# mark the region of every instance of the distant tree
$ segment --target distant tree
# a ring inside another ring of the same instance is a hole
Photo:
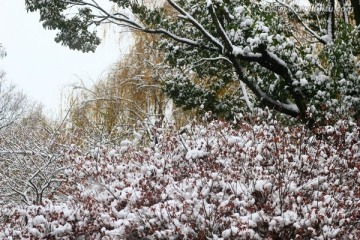
[[[263,2],[228,0],[224,1],[206,0],[167,0],[164,5],[148,6],[138,1],[113,1],[120,10],[113,12],[107,11],[95,1],[80,0],[72,1],[49,1],[27,0],[26,4],[28,11],[39,11],[41,20],[45,28],[60,30],[55,40],[74,49],[93,52],[100,41],[96,34],[96,26],[102,23],[112,23],[137,31],[155,34],[161,34],[163,38],[159,45],[167,52],[166,58],[171,65],[180,69],[180,73],[168,77],[165,83],[165,91],[174,99],[175,103],[195,107],[201,107],[218,112],[230,112],[228,119],[240,111],[238,102],[246,102],[250,110],[253,105],[270,108],[306,123],[311,127],[317,124],[330,124],[337,115],[355,115],[355,108],[359,103],[360,90],[359,69],[359,21],[358,3],[351,1],[354,14],[344,8],[339,9],[333,0],[320,1],[321,8],[315,11],[306,11],[284,2],[275,2],[276,6]],[[217,101],[214,95],[222,88],[225,100]],[[229,85],[233,85],[238,93],[228,92]],[[196,81],[207,82],[208,88],[204,88]],[[319,6],[319,3],[310,1],[311,6]],[[251,97],[246,93],[247,89],[251,91]],[[72,14],[67,14],[71,8]]]
[[[6,81],[6,76],[5,72],[0,69],[0,130],[8,126],[18,119],[26,111],[27,105],[27,99],[25,95],[21,91],[17,89],[15,85],[10,83]],[[4,48],[0,42],[0,58],[6,57],[6,52]]]
[[[60,127],[46,118],[41,106],[33,106],[29,112],[16,122],[0,132],[0,205],[13,204],[41,204],[44,198],[50,199],[54,196],[59,196],[56,190],[62,181],[60,177],[63,173],[65,166],[59,161],[70,146],[65,144],[71,138],[64,140],[65,135]]]
[[[117,139],[121,138],[132,137],[135,130],[142,133],[144,140],[154,140],[153,131],[154,128],[163,127],[169,124],[174,124],[181,127],[184,122],[186,117],[192,115],[173,106],[172,101],[162,92],[162,85],[164,76],[173,72],[170,68],[164,61],[164,57],[161,51],[157,50],[154,46],[158,40],[157,36],[137,32],[132,35],[134,43],[122,60],[115,64],[106,78],[96,83],[92,87],[87,87],[82,84],[74,86],[73,94],[69,98],[69,105],[72,105],[70,115],[72,126],[78,129],[86,136],[93,135],[94,141],[103,142],[101,139],[108,140],[111,138]]]
[[[6,56],[6,52],[4,47],[3,47],[1,43],[0,44],[0,58],[2,58]]]
[[[6,81],[4,72],[0,71],[0,130],[10,125],[20,118],[26,111],[27,105],[28,104],[26,96],[22,92],[16,88],[16,86]]]

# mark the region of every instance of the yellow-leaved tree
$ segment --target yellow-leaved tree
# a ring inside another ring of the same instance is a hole
[[[172,71],[164,61],[164,57],[160,50],[157,49],[155,44],[158,40],[158,36],[137,32],[132,34],[134,42],[128,54],[124,56],[122,60],[115,64],[106,78],[97,82],[90,88],[83,85],[75,86],[72,96],[69,99],[72,104],[71,117],[72,126],[80,131],[80,136],[87,135],[92,136],[94,140],[98,142],[107,139],[117,139],[121,140],[126,137],[133,136],[134,132],[141,132],[144,140],[154,140],[155,129],[160,128],[165,125],[180,126],[191,117],[195,115],[195,112],[189,111],[184,111],[175,107],[170,99],[166,97],[162,90],[162,79],[165,75],[169,75]]]

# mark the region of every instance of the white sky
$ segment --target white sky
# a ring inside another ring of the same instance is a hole
[[[43,29],[42,24],[38,21],[39,17],[38,13],[26,13],[25,4],[23,0],[0,0],[0,41],[6,49],[7,56],[0,60],[0,70],[6,71],[6,78],[17,85],[27,96],[34,100],[43,104],[47,112],[53,116],[59,113],[61,103],[61,92],[67,89],[66,87],[73,83],[79,83],[80,79],[88,84],[97,80],[102,76],[106,76],[106,70],[122,56],[118,42],[114,36],[107,37],[105,41],[100,45],[95,53],[84,53],[71,50],[67,47],[57,43],[54,40],[56,32]]]

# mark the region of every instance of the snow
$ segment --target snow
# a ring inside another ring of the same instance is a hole
[[[208,154],[209,153],[203,150],[193,149],[188,151],[185,157],[187,160],[192,159],[196,159],[206,157]]]
[[[123,146],[128,146],[132,144],[133,143],[129,140],[128,139],[121,141],[120,145]]]
[[[301,123],[284,125],[278,122],[282,117],[256,108],[252,102],[253,95],[248,95],[244,82],[239,81],[239,87],[247,106],[250,110],[234,121],[236,125],[218,120],[210,121],[215,116],[208,112],[201,122],[193,122],[183,127],[180,135],[175,126],[151,129],[158,141],[149,140],[146,131],[130,131],[125,137],[94,146],[70,146],[81,150],[70,154],[68,148],[59,154],[62,166],[58,168],[60,184],[51,186],[51,196],[47,191],[41,203],[11,204],[2,208],[0,214],[12,221],[5,221],[0,217],[0,239],[15,233],[24,238],[46,238],[50,235],[60,239],[70,237],[81,239],[87,234],[89,239],[112,238],[125,239],[147,237],[151,239],[191,239],[200,238],[204,232],[209,239],[263,239],[266,234],[285,238],[295,238],[301,234],[317,239],[328,239],[355,238],[358,230],[350,228],[359,221],[353,210],[359,207],[360,202],[358,194],[360,145],[358,123],[326,121],[327,126],[318,126],[322,139]],[[290,39],[275,32],[261,14],[256,16],[251,11],[253,6],[238,6],[228,11],[236,27],[226,29],[225,36],[218,38],[180,6],[178,1],[168,1],[179,10],[181,19],[194,26],[207,40],[182,38],[165,29],[158,30],[175,40],[189,45],[208,44],[218,49],[218,54],[225,53],[222,39],[228,40],[233,54],[239,58],[263,58],[267,53],[271,62],[287,71],[293,78],[287,86],[315,95],[314,99],[305,99],[311,103],[307,112],[310,116],[322,111],[319,106],[342,108],[342,101],[329,90],[334,82],[339,82],[339,96],[349,84],[346,74],[334,77],[330,75],[331,69],[324,69],[312,45],[304,53],[298,50]],[[273,81],[260,71],[262,79],[251,79],[251,71],[259,71],[258,65],[250,63],[243,73],[250,76],[249,81],[259,83],[255,87],[261,98],[278,107],[296,113],[300,112],[292,97],[278,101],[267,94],[277,95],[276,90],[285,83],[277,76]],[[35,180],[27,182],[25,190],[18,191],[23,199],[33,199]],[[221,0],[209,0],[200,4],[202,9],[209,8],[216,4],[224,4]],[[320,39],[330,43],[332,35],[329,17],[327,34]],[[20,159],[35,152],[11,151]],[[172,46],[173,54],[180,54],[186,49],[180,46]],[[258,46],[264,43],[268,47],[265,53],[258,53]],[[185,61],[185,57],[176,58],[178,65]],[[46,176],[36,179],[41,185]],[[199,101],[199,107],[205,111],[203,102]],[[7,155],[9,151],[0,150],[0,154]],[[319,39],[316,33],[309,31],[312,36]],[[40,166],[38,172],[45,173]],[[14,181],[9,189],[18,183]],[[190,10],[197,10],[195,5]],[[348,59],[355,57],[349,54]]]
[[[112,149],[108,154],[109,157],[114,157],[117,151],[114,149]]]
[[[275,55],[275,54],[271,52],[267,52],[271,59],[275,61],[280,65],[281,65],[286,68],[288,68],[287,64],[281,59]]]
[[[245,20],[240,23],[240,27],[245,28],[245,29],[249,27],[253,24],[253,19],[252,19],[248,17],[246,18],[245,19]]]
[[[245,53],[243,49],[239,47],[235,46],[231,47],[233,48],[233,54],[236,55],[243,55]]]
[[[262,192],[264,191],[264,185],[268,182],[265,180],[257,180],[255,184],[255,190]]]
[[[300,85],[303,87],[307,85],[308,85],[308,81],[304,78],[301,78],[300,81]]]
[[[235,136],[228,136],[228,143],[229,145],[233,145],[233,144],[242,142],[243,139],[241,137]]]
[[[332,126],[325,126],[325,130],[327,134],[333,134],[335,132],[335,128]]]
[[[360,202],[356,194],[358,170],[351,163],[359,154],[359,133],[354,124],[352,130],[345,134],[346,140],[339,149],[333,142],[318,139],[310,131],[304,132],[299,130],[299,126],[282,126],[264,111],[264,118],[259,117],[251,119],[251,124],[244,121],[235,127],[228,123],[216,120],[205,124],[190,124],[185,127],[181,142],[177,131],[163,129],[159,134],[159,142],[150,146],[139,146],[126,139],[120,147],[98,145],[85,154],[77,152],[67,158],[67,180],[61,187],[65,188],[69,197],[46,201],[40,205],[23,205],[5,207],[0,210],[2,216],[17,216],[11,224],[0,220],[0,239],[14,231],[23,230],[25,216],[29,221],[24,231],[33,237],[52,236],[59,238],[81,234],[75,232],[74,227],[88,233],[91,239],[100,239],[100,233],[110,238],[117,237],[126,239],[129,229],[145,236],[149,228],[154,229],[153,234],[146,237],[170,239],[181,235],[189,239],[195,239],[200,229],[210,229],[210,224],[216,224],[220,228],[209,231],[209,237],[213,239],[261,239],[260,227],[266,225],[275,234],[285,234],[288,230],[310,232],[316,237],[340,238],[342,233],[355,234],[348,229],[349,221],[354,221],[353,210]],[[345,129],[341,122],[321,128],[330,136],[341,133],[338,129]],[[116,150],[124,146],[128,147],[126,154],[116,154]],[[311,139],[312,144],[306,144],[305,139]],[[94,226],[96,230],[92,230],[87,226]]]
[[[28,230],[31,235],[39,237],[41,236],[41,233],[39,232],[40,231],[35,228],[29,228]]]
[[[70,233],[71,235],[72,228],[70,224],[68,223],[64,224],[66,225],[60,225],[56,227],[53,227],[52,234],[55,235],[59,235],[67,233]]]
[[[37,215],[39,216],[35,216],[35,218],[33,220],[33,224],[37,225],[42,224],[47,224],[48,222],[44,216],[42,215]]]
[[[237,17],[240,17],[243,13],[245,9],[243,6],[239,6],[234,8],[234,12],[235,12]]]

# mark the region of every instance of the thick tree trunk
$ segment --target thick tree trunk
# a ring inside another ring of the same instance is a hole
[[[351,0],[351,5],[353,9],[355,22],[357,27],[358,26],[360,25],[360,0]]]

